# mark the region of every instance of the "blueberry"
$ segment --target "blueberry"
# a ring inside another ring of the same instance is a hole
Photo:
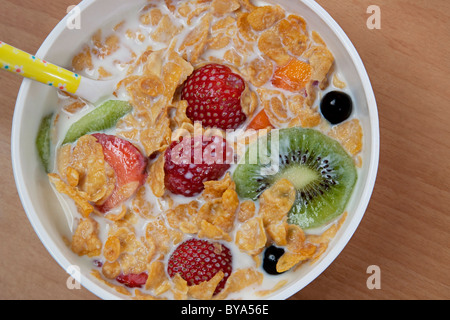
[[[323,116],[332,124],[337,124],[342,122],[348,119],[352,113],[353,105],[351,97],[347,94],[343,92],[335,91],[331,91],[324,96],[321,102],[320,108]]]
[[[285,250],[281,248],[276,247],[272,245],[266,249],[264,253],[263,264],[263,268],[268,274],[275,275],[282,274],[278,272],[277,273],[276,266],[278,261],[280,257],[284,254]]]

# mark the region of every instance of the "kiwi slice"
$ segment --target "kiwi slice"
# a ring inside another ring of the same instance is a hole
[[[46,172],[49,173],[50,157],[50,153],[51,153],[50,149],[51,139],[50,133],[52,120],[53,118],[53,113],[52,113],[42,118],[38,131],[35,143],[41,163],[42,163]]]
[[[89,133],[96,132],[108,129],[116,125],[117,121],[132,110],[132,106],[127,101],[115,100],[108,100],[73,124],[71,126],[66,134],[63,144],[72,143],[82,136]]]
[[[266,136],[263,144],[261,138],[247,149],[245,156],[238,165],[233,175],[239,197],[257,200],[264,191],[277,181],[284,178],[292,182],[296,189],[296,200],[289,214],[289,223],[297,224],[304,229],[314,228],[326,224],[342,214],[350,197],[357,178],[357,173],[353,160],[338,142],[314,129],[288,128],[273,131]],[[255,161],[251,162],[252,157],[251,152]],[[270,157],[271,161],[267,161]]]

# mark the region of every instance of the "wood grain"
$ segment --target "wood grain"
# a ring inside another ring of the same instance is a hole
[[[320,0],[319,2],[343,28],[358,50],[370,76],[378,103],[381,135],[381,152],[378,178],[367,212],[354,236],[338,258],[314,281],[290,299],[450,299],[450,106],[450,76],[450,2],[446,0],[376,0],[345,0]],[[66,287],[67,274],[53,259],[40,242],[28,221],[15,188],[10,155],[11,126],[15,102],[21,79],[6,72],[0,72],[0,112],[0,204],[0,299],[98,299],[86,289],[70,290]],[[32,53],[36,52],[47,35],[66,13],[66,8],[78,2],[67,0],[0,0],[0,40]],[[366,26],[368,5],[377,4],[381,10],[381,30],[369,30]],[[369,275],[365,272],[370,265],[378,265],[381,271],[381,289],[369,290],[365,284]]]

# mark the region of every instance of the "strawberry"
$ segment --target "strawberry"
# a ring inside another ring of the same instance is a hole
[[[178,273],[183,279],[187,281],[188,286],[197,285],[202,282],[208,281],[216,275],[220,271],[224,272],[224,277],[217,286],[214,294],[219,293],[225,286],[226,282],[232,271],[232,256],[230,250],[222,244],[217,242],[213,243],[206,240],[202,240],[193,238],[184,242],[177,247],[170,257],[168,263],[168,273],[170,277],[174,277]]]
[[[216,127],[224,130],[229,129],[235,129],[241,125],[247,119],[241,105],[241,96],[245,88],[245,82],[240,76],[232,72],[230,68],[217,64],[208,64],[194,71],[193,73],[185,82],[182,89],[182,99],[188,101],[188,106],[186,110],[187,117],[194,121],[201,121],[203,126],[208,127]]]
[[[164,154],[165,158],[164,170],[165,172],[165,185],[168,190],[175,194],[180,194],[189,197],[194,196],[203,191],[204,187],[203,182],[213,180],[218,180],[230,167],[233,158],[233,149],[227,144],[226,140],[215,136],[209,138],[201,136],[192,138],[185,138],[180,141],[176,141],[171,144]]]
[[[144,272],[143,273],[137,274],[126,274],[128,275],[120,274],[116,279],[117,281],[122,284],[130,288],[139,288],[143,286],[146,282],[148,278],[148,274]]]
[[[105,213],[116,207],[131,196],[146,180],[146,170],[148,161],[134,145],[127,141],[112,135],[98,133],[93,135],[102,146],[105,160],[113,169],[116,175],[116,183],[115,188],[112,193],[105,202],[97,207],[100,212]]]

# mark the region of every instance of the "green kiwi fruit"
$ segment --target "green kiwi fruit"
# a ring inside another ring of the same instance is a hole
[[[63,144],[72,143],[82,136],[89,133],[105,130],[110,128],[116,125],[117,121],[132,110],[132,106],[127,101],[113,100],[109,100],[104,103],[80,119],[71,126],[66,134]]]
[[[49,173],[50,160],[51,148],[50,150],[51,144],[51,137],[50,133],[51,129],[51,125],[54,114],[52,113],[42,118],[38,131],[35,143],[41,163],[42,163],[46,172]]]
[[[239,163],[233,175],[239,197],[257,200],[263,192],[277,181],[284,178],[292,182],[296,190],[296,200],[290,211],[288,218],[289,223],[297,224],[304,229],[319,227],[333,220],[343,213],[350,197],[357,179],[357,173],[353,160],[338,142],[314,129],[288,128],[273,131],[253,144],[248,148],[244,157]]]

